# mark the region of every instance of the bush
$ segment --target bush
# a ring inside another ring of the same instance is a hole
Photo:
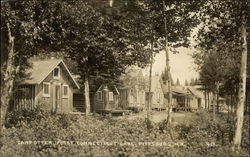
[[[138,113],[143,111],[143,107],[134,107],[130,106],[132,107],[127,107],[127,110],[130,110],[134,113]]]
[[[101,115],[91,116],[69,115],[70,114],[53,115],[43,111],[35,116],[31,112],[29,116],[27,111],[21,114],[23,118],[16,117],[19,125],[10,120],[12,127],[7,128],[1,138],[2,145],[0,151],[0,156],[30,156],[34,157],[43,156],[63,157],[72,156],[121,156],[144,156],[148,157],[155,156],[192,156],[196,157],[205,156],[211,157],[222,156],[247,155],[247,149],[249,146],[249,134],[246,127],[249,120],[245,117],[244,124],[242,146],[242,151],[237,154],[231,151],[229,138],[232,131],[231,122],[232,119],[228,119],[223,115],[219,116],[217,121],[213,122],[209,113],[199,113],[191,119],[189,124],[180,124],[172,127],[172,139],[165,120],[159,123],[149,122],[144,119],[129,120],[102,116]],[[104,144],[97,146],[83,144],[83,145],[74,143],[69,145],[61,141],[90,142],[117,142],[118,144],[109,146]],[[170,144],[166,146],[138,145],[139,142],[165,142]],[[49,144],[18,144],[18,141],[30,141],[50,141],[55,143]],[[184,143],[184,146],[174,145]]]
[[[28,124],[33,121],[35,120],[39,120],[38,121],[47,117],[51,114],[51,113],[46,110],[43,109],[42,105],[40,105],[35,108],[36,109],[31,110],[29,109],[24,109],[16,111],[8,112],[7,116],[6,117],[5,125],[7,128],[14,127],[21,127],[23,125]]]
[[[198,115],[191,119],[188,125],[185,124],[178,125],[174,128],[177,133],[178,137],[176,138],[184,140],[188,143],[189,147],[188,152],[193,154],[197,154],[197,156],[234,156],[236,155],[231,149],[232,140],[234,135],[234,118],[230,116],[229,118],[226,114],[217,115],[215,122],[212,119],[212,114],[204,111],[195,114]],[[244,153],[246,156],[248,153],[247,149],[249,148],[249,130],[248,126],[249,122],[249,118],[247,115],[244,119],[244,122],[242,134],[242,149],[240,153],[242,157]],[[241,156],[238,153],[237,156]]]

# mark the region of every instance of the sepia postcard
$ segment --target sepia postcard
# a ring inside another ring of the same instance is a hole
[[[249,2],[244,0],[64,0],[1,0],[1,43],[0,126],[0,157],[224,157],[246,157],[250,156],[249,147],[249,107],[250,103],[249,40]]]

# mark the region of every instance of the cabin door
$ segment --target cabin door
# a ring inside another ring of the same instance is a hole
[[[56,112],[60,111],[59,110],[60,104],[60,85],[56,84],[55,83],[54,94],[54,107],[53,111]]]

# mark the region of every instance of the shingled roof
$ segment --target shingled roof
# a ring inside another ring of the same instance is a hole
[[[198,90],[193,87],[190,87],[190,86],[186,88],[194,95],[199,98],[203,98],[203,96],[202,92]]]
[[[180,94],[187,95],[189,94],[186,89],[180,89],[176,87],[172,87],[172,93]]]
[[[115,85],[107,84],[103,84],[98,88],[97,92],[100,91],[101,91],[105,88],[107,88],[112,91],[115,93],[113,94],[119,95],[120,94],[118,90]]]
[[[62,64],[62,66],[68,74],[74,84],[78,89],[79,87],[79,86],[75,80],[72,76],[70,72],[65,64],[62,59],[49,59],[45,60],[30,60],[31,64],[32,67],[27,70],[27,74],[30,76],[26,79],[25,79],[23,84],[40,84],[55,68],[57,66],[60,64]]]

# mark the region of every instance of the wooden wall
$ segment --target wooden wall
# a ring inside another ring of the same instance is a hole
[[[172,99],[174,107],[172,107],[176,110],[190,111],[192,109],[196,109],[195,105],[192,103],[196,101],[196,99],[192,99],[192,97],[187,95],[185,95],[173,94],[173,101]]]
[[[46,77],[42,83],[37,86],[36,94],[36,98],[39,104],[39,102],[45,103],[51,107],[51,111],[52,110],[56,109],[56,112],[62,113],[66,113],[73,112],[73,87],[69,77],[66,75],[66,71],[62,68],[62,65],[60,65],[60,78],[58,79],[54,79],[53,76],[53,72],[52,72]],[[54,100],[55,94],[55,85],[60,85],[60,104],[58,107],[58,109],[55,105],[55,98]],[[44,97],[43,94],[43,83],[45,82],[49,82],[50,84],[50,97]],[[62,91],[63,85],[67,85],[69,86],[68,95],[69,93],[68,98],[63,98],[62,94],[63,90]]]
[[[109,90],[108,92],[101,91],[103,96],[102,95],[102,100],[98,100],[97,97],[97,92],[95,93],[94,104],[94,109],[95,111],[102,110],[112,110],[118,108],[119,95],[115,94],[114,92]],[[113,101],[109,100],[108,95],[107,93],[109,92],[113,92],[113,96],[114,100]],[[107,100],[107,102],[104,101]],[[105,97],[106,94],[106,99]]]
[[[82,112],[84,113],[86,108],[85,103],[85,99],[83,93],[83,91],[79,92],[77,92],[73,94],[73,108],[78,112]],[[93,112],[94,110],[94,100],[95,94],[92,92],[90,92],[90,111]]]
[[[32,109],[38,104],[42,104],[45,109],[52,110],[56,110],[56,112],[61,113],[68,113],[73,111],[73,87],[72,82],[64,69],[63,67],[62,69],[62,64],[59,65],[60,69],[60,76],[58,79],[54,79],[53,76],[53,72],[50,73],[40,84],[34,85],[20,85],[17,91],[19,92],[14,92],[14,103],[15,109],[24,109],[22,108]],[[60,87],[60,98],[59,102],[60,104],[57,108],[55,105],[55,85],[59,85]],[[46,82],[50,84],[50,96],[48,97],[44,97],[43,94],[43,83]],[[63,85],[68,85],[68,97],[63,98]]]
[[[133,93],[131,89],[132,88],[127,88],[125,89],[119,89],[120,96],[119,103],[119,107],[124,108],[122,109],[126,109],[128,107],[144,107],[145,105],[145,92],[143,90],[133,89]]]
[[[164,101],[164,95],[160,82],[158,81],[154,88],[153,88],[151,92],[153,92],[152,103],[152,109],[163,109],[165,108]]]
[[[32,109],[34,109],[35,105],[35,85],[21,85],[14,89],[12,102],[11,109],[12,110]]]

